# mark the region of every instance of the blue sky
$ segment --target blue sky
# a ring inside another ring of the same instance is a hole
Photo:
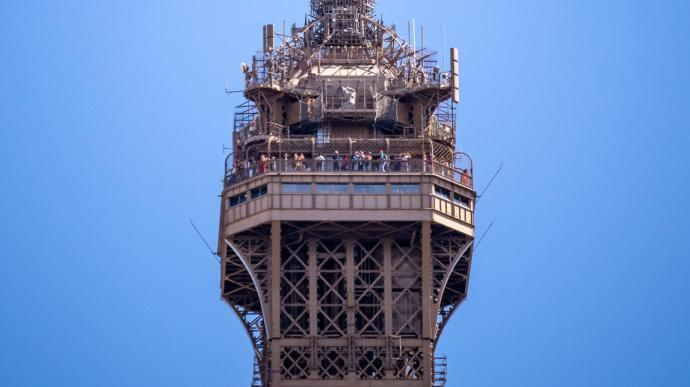
[[[218,268],[186,221],[191,216],[210,240],[216,239],[223,144],[229,144],[233,108],[241,99],[222,94],[226,79],[233,88],[241,84],[240,66],[260,45],[261,24],[303,21],[308,1],[75,1],[6,0],[0,3],[0,268],[0,343],[0,376],[6,386],[248,386],[251,368],[250,346],[237,320],[219,299]],[[690,152],[690,2],[621,0],[429,1],[420,2],[381,0],[378,7],[387,22],[403,26],[412,18],[425,26],[428,45],[443,49],[443,25],[447,26],[447,45],[461,48],[462,98],[459,113],[461,147],[475,158],[477,186],[483,187],[503,161],[506,168],[478,207],[479,232],[495,219],[497,223],[475,256],[469,298],[446,331],[440,347],[450,361],[450,386],[690,386],[690,220]]]

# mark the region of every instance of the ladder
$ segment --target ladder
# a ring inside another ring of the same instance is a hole
[[[445,387],[447,380],[447,358],[444,354],[444,356],[436,357],[435,356],[434,360],[433,387]]]
[[[255,357],[254,359],[253,374],[251,387],[262,387],[262,383],[259,364],[257,358]]]

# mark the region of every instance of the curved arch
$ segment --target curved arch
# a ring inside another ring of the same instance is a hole
[[[255,289],[259,298],[260,307],[262,315],[266,315],[265,299],[261,287],[252,267],[243,255],[236,246],[232,242],[227,239],[224,240],[226,244],[240,260],[249,274]]]
[[[260,313],[250,312],[248,308],[245,308],[230,300],[229,297],[223,297],[224,300],[237,315],[244,324],[247,333],[253,346],[257,358],[263,360],[265,357],[266,342],[268,339],[267,333],[270,329],[264,316],[266,315],[266,309],[263,292],[252,266],[236,245],[226,238],[224,241],[226,245],[239,260],[244,270],[249,276],[251,280],[251,286],[259,299]],[[255,318],[250,318],[251,315],[255,315]]]
[[[464,299],[464,297],[451,305],[451,309],[449,314],[444,316],[441,313],[443,305],[443,299],[445,296],[446,290],[452,276],[456,274],[455,271],[459,263],[464,259],[466,254],[474,247],[474,240],[465,243],[464,247],[459,252],[450,264],[442,283],[438,297],[437,317],[442,316],[442,322],[436,326],[436,342],[440,339],[443,329],[448,321],[452,316]],[[471,261],[471,255],[468,261]]]
[[[247,318],[247,314],[242,312],[241,308],[235,304],[231,302],[225,297],[224,301],[243,323],[245,330],[252,344],[256,358],[263,360],[265,355],[264,353],[265,349],[265,336],[256,337],[254,336],[252,327],[258,325],[260,327],[265,320],[262,314],[260,318],[250,322]]]
[[[454,156],[455,160],[454,159],[455,168],[460,170],[467,169],[472,177],[473,175],[473,161],[470,155],[466,153],[462,152],[456,152]]]

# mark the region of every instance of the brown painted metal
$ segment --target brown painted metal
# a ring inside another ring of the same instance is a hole
[[[222,201],[219,248],[222,259],[221,284],[223,298],[242,320],[254,349],[256,360],[254,385],[297,387],[329,386],[438,387],[446,384],[446,360],[435,358],[435,348],[448,321],[466,296],[474,237],[474,201],[471,158],[455,151],[454,77],[440,71],[426,48],[416,49],[373,16],[374,0],[312,0],[312,17],[304,27],[292,29],[276,48],[271,28],[265,28],[264,51],[244,67],[247,103],[242,105],[236,117],[233,155],[228,158]],[[343,160],[357,152],[372,153],[369,160]],[[376,156],[381,150],[388,156],[382,159]]]

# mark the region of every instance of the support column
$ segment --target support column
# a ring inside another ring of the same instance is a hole
[[[317,240],[309,240],[308,243],[308,279],[309,293],[308,297],[309,319],[309,332],[310,336],[315,337],[318,335],[318,308],[319,310],[317,287],[318,266],[317,261]]]
[[[350,239],[345,241],[346,251],[346,268],[345,273],[346,279],[347,301],[347,329],[349,353],[349,368],[347,378],[350,383],[353,384],[357,381],[357,376],[355,371],[354,356],[352,352],[355,348],[355,343],[354,343],[356,331],[355,322],[355,309],[356,305],[354,292],[355,282],[354,241]]]
[[[383,253],[384,259],[383,263],[384,285],[384,323],[386,342],[386,356],[385,373],[384,378],[388,380],[395,380],[393,361],[392,338],[394,334],[393,329],[393,306],[392,283],[392,274],[393,270],[392,265],[392,241],[389,239],[383,239]]]
[[[318,380],[318,376],[319,369],[317,361],[318,345],[317,337],[318,335],[318,311],[319,307],[318,298],[317,279],[318,273],[317,250],[318,241],[313,239],[308,241],[308,281],[309,291],[308,298],[309,320],[309,333],[311,340],[311,350],[309,380]]]
[[[423,318],[422,325],[422,337],[424,360],[423,358],[424,368],[424,376],[425,384],[430,386],[433,379],[433,365],[434,361],[431,346],[431,341],[433,338],[433,319],[436,315],[432,313],[433,309],[433,293],[431,243],[431,222],[425,220],[422,224],[422,290],[422,314]]]
[[[355,284],[355,274],[354,249],[354,241],[349,239],[345,241],[346,247],[346,270],[347,304],[347,333],[350,337],[354,337],[356,333],[355,324],[355,296],[354,292]]]
[[[383,262],[384,278],[384,318],[385,336],[389,337],[393,335],[393,307],[392,284],[392,259],[391,252],[392,243],[390,239],[385,239],[383,242],[384,264]]]
[[[271,324],[271,332],[269,333],[272,338],[270,344],[271,368],[271,387],[280,387],[281,369],[280,355],[281,349],[280,337],[281,337],[280,319],[281,315],[281,296],[280,292],[282,259],[281,261],[281,234],[282,226],[281,221],[272,221],[271,228],[271,260],[270,264],[271,270],[271,314],[270,318]]]

